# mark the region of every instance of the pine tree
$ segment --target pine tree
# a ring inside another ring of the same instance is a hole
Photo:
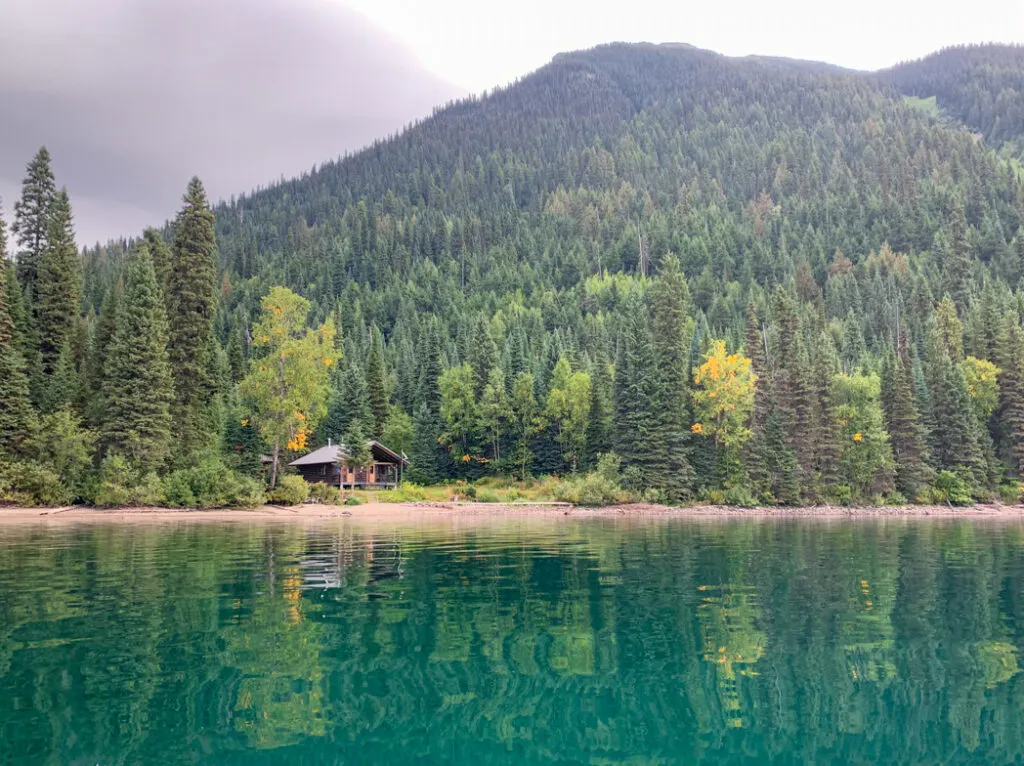
[[[1024,332],[1015,320],[1009,317],[999,359],[1001,371],[998,381],[999,385],[1000,401],[996,416],[999,425],[1000,441],[999,446],[1001,455],[1009,467],[1011,474],[1019,478],[1024,476]]]
[[[810,369],[811,374],[812,422],[808,437],[813,447],[811,462],[817,482],[817,499],[823,499],[833,487],[840,483],[840,465],[843,448],[839,426],[832,410],[832,383],[840,367],[838,355],[828,335],[823,332],[810,351],[811,358]]]
[[[74,239],[70,202],[65,188],[53,198],[46,248],[38,265],[37,280],[37,319],[39,335],[39,347],[42,369],[45,375],[53,374],[63,349],[71,342],[79,321],[82,292],[82,269]]]
[[[767,462],[774,467],[773,495],[781,502],[788,504],[796,503],[810,468],[808,450],[805,442],[808,419],[808,405],[807,374],[804,368],[799,333],[799,322],[794,301],[781,287],[776,292],[773,303],[773,315],[778,327],[778,346],[773,374],[773,396],[775,404],[775,421],[767,448],[777,451]],[[774,442],[781,438],[781,444]]]
[[[883,361],[881,396],[885,419],[896,464],[896,488],[909,500],[913,501],[931,481],[931,472],[927,464],[927,454],[914,390],[912,365],[905,333],[901,333],[898,339],[896,353],[889,352]]]
[[[103,382],[104,406],[101,440],[107,453],[123,454],[140,473],[156,470],[165,464],[171,449],[171,418],[170,407],[173,397],[173,385],[168,361],[166,316],[149,252],[144,243],[139,243],[127,266],[123,295],[117,305],[115,332],[107,348]]]
[[[29,385],[16,328],[8,309],[10,291],[18,289],[17,282],[5,259],[0,258],[0,455],[15,457],[23,455],[34,433],[35,419],[29,396]],[[0,215],[0,253],[6,252],[5,233],[3,219]]]
[[[933,324],[926,344],[925,374],[931,399],[932,419],[935,424],[934,442],[935,446],[935,460],[940,468],[956,471],[970,477],[976,486],[983,486],[986,478],[986,467],[977,432],[977,422],[970,403],[963,374],[959,366],[953,362],[939,326]]]
[[[368,433],[370,438],[380,441],[389,416],[390,406],[386,385],[381,332],[374,327],[371,346],[367,361],[365,382],[372,419]]]
[[[441,414],[441,398],[438,383],[441,373],[441,354],[438,322],[431,321],[424,327],[420,350],[420,370],[415,400],[422,406],[417,408],[414,414],[414,438],[410,455],[410,477],[417,482],[437,482],[448,476],[451,471],[451,460],[440,442],[443,429]]]
[[[611,452],[614,429],[612,401],[612,382],[608,363],[601,358],[593,365],[590,414],[586,437],[586,445],[583,464],[587,469],[596,466],[599,456]]]
[[[616,414],[615,451],[622,458],[624,478],[634,490],[657,486],[656,482],[665,478],[661,470],[661,457],[653,454],[664,446],[654,443],[657,429],[659,399],[657,387],[656,358],[647,322],[647,310],[643,296],[637,291],[626,299],[624,310],[624,326],[616,368],[614,405]]]
[[[84,373],[85,385],[87,389],[87,421],[93,428],[98,428],[105,419],[104,413],[105,401],[104,391],[105,363],[116,329],[118,304],[124,289],[123,282],[119,279],[104,295],[90,341],[88,359]]]
[[[15,221],[12,229],[19,247],[17,263],[17,276],[30,303],[33,307],[36,301],[38,272],[43,256],[47,249],[52,205],[56,194],[56,187],[49,153],[45,146],[40,148],[27,167],[27,172],[22,184],[22,197],[14,206]]]
[[[692,372],[688,369],[689,351],[686,341],[691,331],[689,319],[689,292],[676,255],[670,254],[663,259],[661,270],[651,289],[651,317],[654,360],[655,411],[651,447],[652,481],[666,492],[669,499],[677,503],[690,493],[694,478],[693,470],[688,459],[690,427],[691,423],[688,384]]]
[[[481,394],[489,379],[491,369],[498,363],[497,347],[491,335],[488,324],[481,315],[471,340],[468,360],[473,370],[476,383],[477,395]]]
[[[201,411],[208,403],[213,389],[210,354],[214,311],[216,306],[216,264],[214,228],[214,216],[209,207],[203,186],[198,178],[192,178],[183,199],[184,204],[175,221],[175,237],[167,279],[166,305],[170,324],[168,351],[175,384],[174,423],[177,438],[176,449],[183,455],[188,455],[209,438],[203,433]]]
[[[753,303],[749,303],[747,309],[747,317],[745,339],[745,353],[751,360],[751,370],[756,377],[754,408],[751,420],[751,438],[745,446],[743,453],[743,462],[748,476],[759,494],[766,494],[770,492],[770,475],[767,464],[768,456],[767,434],[769,417],[774,408],[772,396],[772,380],[770,376],[767,363],[764,332]]]
[[[153,228],[147,228],[144,232],[143,237],[152,257],[158,284],[165,299],[167,298],[170,271],[174,262],[174,255],[161,234]],[[168,316],[172,307],[168,306]]]
[[[53,371],[46,381],[46,388],[40,408],[43,413],[52,413],[71,408],[80,402],[82,394],[82,379],[75,361],[76,354],[73,348],[73,341],[66,341]]]
[[[343,414],[343,426],[339,437],[352,430],[354,424],[358,424],[359,431],[365,436],[369,433],[374,423],[374,415],[371,408],[364,374],[355,360],[350,358],[341,382],[341,392],[340,403]]]
[[[432,413],[426,402],[421,402],[414,415],[414,433],[409,453],[409,478],[414,482],[422,484],[433,484],[441,480],[443,475],[439,468],[438,454],[439,446],[438,438],[442,430],[439,415]]]
[[[945,255],[947,288],[957,307],[962,311],[966,309],[970,301],[971,251],[967,236],[967,225],[963,203],[958,199],[954,204],[950,217],[948,232],[948,250]]]

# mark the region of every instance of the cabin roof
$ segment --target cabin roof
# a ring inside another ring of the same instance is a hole
[[[318,465],[327,463],[334,464],[338,462],[340,457],[345,455],[344,445],[328,444],[317,449],[289,463],[290,466],[299,466]],[[372,440],[368,442],[373,458],[379,462],[389,462],[404,465],[409,464],[407,459],[376,441]]]

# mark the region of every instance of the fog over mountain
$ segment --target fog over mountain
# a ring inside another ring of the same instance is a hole
[[[0,191],[5,215],[10,219],[26,164],[41,143],[50,149],[58,182],[67,185],[73,201],[79,244],[136,233],[173,215],[190,176],[200,175],[214,200],[297,174],[327,159],[361,147],[430,112],[433,107],[464,93],[424,70],[408,50],[357,13],[326,0],[218,0],[15,0],[6,4],[0,38]]]

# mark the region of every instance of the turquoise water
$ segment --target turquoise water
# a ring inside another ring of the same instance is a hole
[[[642,524],[598,520],[583,522],[518,521],[456,528],[360,527],[357,523],[256,525],[200,524],[0,528],[0,764],[19,764],[561,764],[926,764],[1007,763],[1024,760],[1024,677],[1019,668],[1024,632],[1024,531],[1018,525],[963,522],[662,522]]]

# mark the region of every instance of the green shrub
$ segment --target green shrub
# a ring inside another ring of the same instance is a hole
[[[358,506],[364,504],[365,501],[361,498],[355,495],[351,495],[345,500],[344,505],[347,506]]]
[[[341,492],[337,487],[321,482],[310,484],[308,490],[310,499],[317,503],[327,505],[339,505],[341,502]]]
[[[946,503],[959,506],[970,505],[974,501],[971,484],[962,477],[955,473],[944,469],[936,475],[933,485],[933,502]]]
[[[272,502],[284,505],[295,505],[303,503],[309,497],[309,484],[299,475],[286,475],[279,478],[277,486],[268,493],[268,498]]]
[[[709,505],[726,505],[726,495],[724,491],[718,488],[708,488],[703,494],[703,502]]]
[[[570,476],[553,487],[552,494],[555,499],[564,503],[593,507],[624,503],[630,500],[629,494],[612,477],[617,475],[618,456],[602,455],[595,471],[584,476]]]
[[[20,461],[6,464],[0,467],[0,502],[24,506],[57,506],[71,503],[76,493],[53,471],[39,463],[28,461]]]
[[[464,493],[466,498],[471,500],[476,499],[477,495],[477,489],[475,485],[470,484],[465,487]]]
[[[755,507],[759,505],[758,500],[748,487],[733,486],[726,489],[725,496],[725,504],[730,506],[741,507]]]
[[[851,487],[845,484],[836,484],[829,488],[827,495],[829,500],[837,505],[850,506],[853,504],[853,493]]]
[[[131,468],[126,458],[118,454],[111,454],[106,457],[101,466],[99,478],[93,502],[98,507],[159,506],[165,502],[162,484],[154,472],[139,476]]]
[[[237,483],[233,500],[229,507],[244,509],[250,509],[259,507],[265,504],[267,500],[265,486],[262,480],[236,474]]]
[[[1022,485],[1016,483],[1012,484],[1006,484],[1000,485],[998,489],[1000,500],[1006,504],[1016,504],[1020,502],[1022,494]]]
[[[59,477],[75,500],[90,500],[95,491],[95,472],[92,468],[92,456],[97,434],[82,427],[80,419],[67,409],[44,415],[35,442],[41,464]]]
[[[484,503],[497,503],[502,501],[496,491],[487,489],[479,492],[477,495],[477,501]]]
[[[170,506],[188,508],[251,507],[264,504],[263,488],[257,480],[239,475],[225,464],[218,454],[208,454],[198,457],[194,465],[174,471],[164,479],[163,490],[166,503]]]

